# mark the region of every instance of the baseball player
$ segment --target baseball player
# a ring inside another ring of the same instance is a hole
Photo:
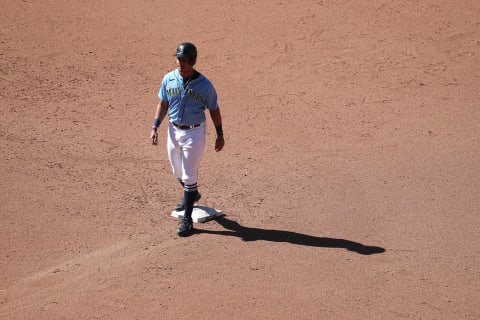
[[[158,140],[157,130],[168,113],[168,130],[167,147],[169,160],[174,174],[183,187],[183,199],[175,206],[177,211],[185,211],[176,233],[180,236],[189,236],[193,231],[192,213],[194,204],[201,198],[197,185],[199,165],[204,151],[206,132],[206,119],[205,112],[207,108],[216,129],[217,136],[215,143],[215,151],[221,151],[225,144],[223,134],[221,113],[218,105],[216,90],[210,81],[203,75],[193,68],[197,58],[197,50],[194,44],[186,42],[179,45],[175,53],[177,68],[164,76],[158,95],[160,99],[157,107],[150,137],[153,144],[157,146]]]

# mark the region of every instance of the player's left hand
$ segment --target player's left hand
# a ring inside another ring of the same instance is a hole
[[[215,145],[215,151],[218,152],[222,150],[225,144],[225,142],[223,136],[219,136],[216,138]]]

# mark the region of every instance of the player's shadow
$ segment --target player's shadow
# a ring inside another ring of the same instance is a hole
[[[292,244],[316,247],[331,248],[339,248],[344,249],[364,255],[378,254],[385,252],[385,248],[374,246],[367,246],[360,243],[342,239],[323,237],[317,237],[289,231],[279,230],[265,229],[245,227],[236,222],[225,217],[220,217],[214,220],[228,230],[222,231],[195,229],[197,233],[202,233],[215,234],[229,236],[234,236],[240,238],[244,241],[257,241],[259,240],[275,242],[287,242]]]

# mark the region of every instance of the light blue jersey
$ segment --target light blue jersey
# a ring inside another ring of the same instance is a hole
[[[167,101],[169,105],[168,114],[171,122],[184,125],[192,125],[206,122],[205,109],[214,110],[218,108],[217,97],[216,91],[212,83],[204,76],[201,73],[198,78],[188,81],[184,84],[183,78],[177,69],[166,74],[162,82],[158,95],[161,100]]]

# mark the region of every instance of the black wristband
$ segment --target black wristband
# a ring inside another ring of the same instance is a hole
[[[157,130],[157,129],[160,125],[161,123],[159,119],[154,119],[153,121],[152,128],[153,130]]]
[[[223,136],[223,130],[222,125],[219,125],[215,126],[215,127],[217,135],[218,136]]]

